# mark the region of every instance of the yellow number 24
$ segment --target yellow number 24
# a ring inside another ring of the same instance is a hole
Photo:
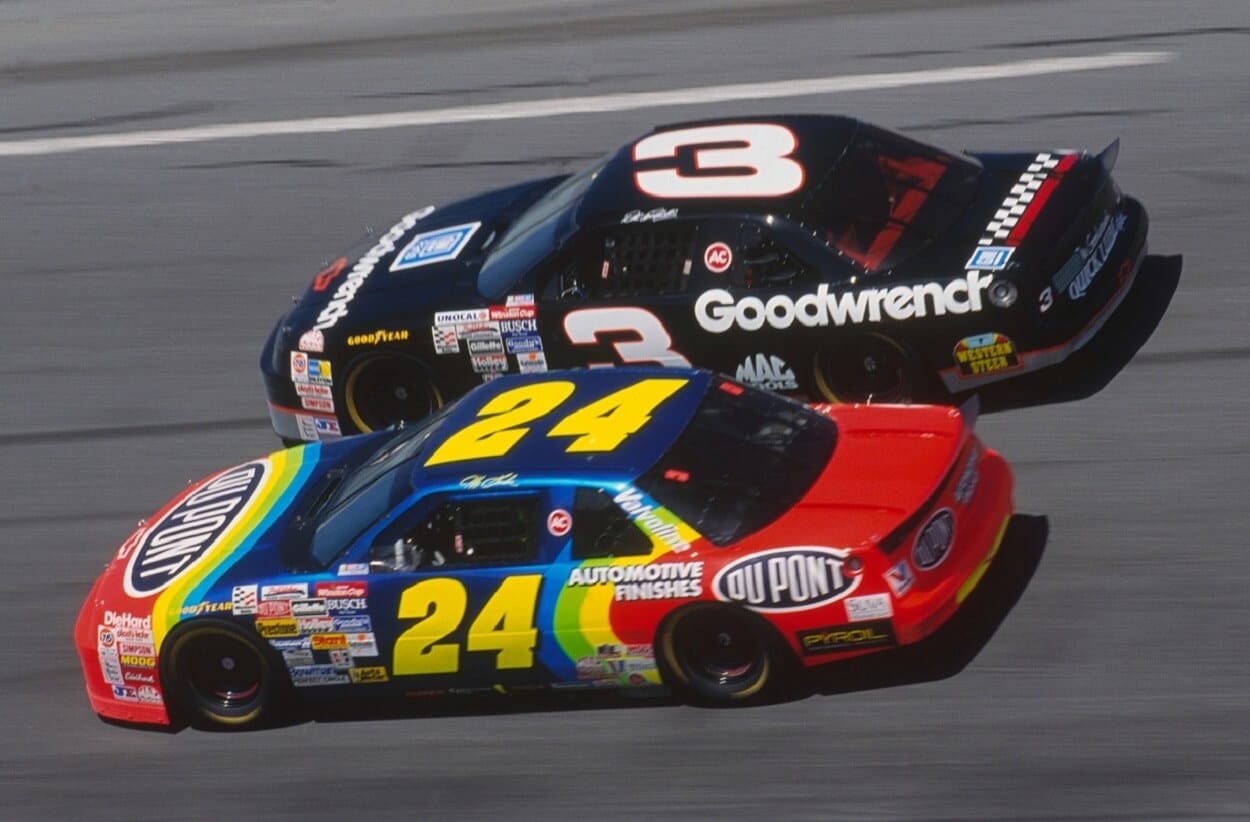
[[[448,437],[425,462],[426,466],[477,459],[504,456],[530,431],[524,424],[532,422],[552,412],[572,395],[575,383],[561,379],[523,386],[503,392],[486,403],[477,414],[480,419]],[[566,452],[593,452],[612,451],[649,421],[655,408],[689,381],[681,378],[652,378],[642,380],[603,397],[563,417],[548,432],[548,437],[575,437]]]
[[[463,583],[454,578],[433,578],[421,581],[406,589],[400,597],[398,619],[419,619],[396,640],[393,655],[393,671],[396,676],[453,673],[459,671],[461,649],[456,642],[440,642],[461,624],[467,611],[468,595]],[[495,651],[497,670],[532,668],[538,630],[533,622],[542,575],[507,576],[467,629],[466,650],[470,652]]]

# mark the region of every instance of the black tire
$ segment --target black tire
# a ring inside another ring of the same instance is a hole
[[[897,342],[879,334],[867,334],[857,336],[840,345],[817,352],[814,363],[814,376],[818,390],[826,401],[846,403],[860,402],[887,403],[903,403],[912,398],[916,380],[914,361]]]
[[[415,421],[428,416],[444,404],[442,394],[428,372],[417,359],[401,354],[386,353],[367,356],[351,366],[345,389],[345,396],[348,416],[360,432],[377,431],[402,421]]]
[[[165,642],[161,654],[162,683],[169,705],[182,719],[196,727],[233,729],[262,726],[275,720],[289,688],[289,682],[282,666],[276,662],[271,650],[254,637],[228,623],[214,620],[198,620],[178,627]]]
[[[709,603],[701,603],[679,610],[661,625],[656,641],[657,659],[664,680],[677,696],[693,703],[714,706],[755,704],[782,696],[789,686],[790,656],[771,627],[756,615],[739,607]]]

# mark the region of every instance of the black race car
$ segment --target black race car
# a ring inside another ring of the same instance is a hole
[[[628,363],[710,367],[753,385],[819,401],[951,401],[967,391],[1059,364],[1092,339],[1129,291],[1145,258],[1148,217],[1139,202],[1123,195],[1110,176],[1119,143],[1097,154],[1070,152],[952,154],[853,118],[806,115],[683,123],[659,128],[574,174],[531,181],[437,208],[422,208],[322,270],[269,336],[261,358],[273,426],[288,441],[325,439],[419,418],[474,386],[504,373]]]

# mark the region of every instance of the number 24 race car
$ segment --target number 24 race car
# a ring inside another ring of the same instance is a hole
[[[948,621],[987,571],[1012,517],[1012,476],[1005,461],[973,436],[973,415],[940,406],[806,405],[700,370],[624,367],[505,377],[484,385],[422,421],[368,435],[292,448],[220,472],[186,489],[126,539],[88,595],[74,629],[91,706],[105,718],[133,723],[241,726],[271,721],[301,698],[347,700],[489,691],[660,688],[708,705],[746,703],[774,697],[804,681],[805,672],[922,640]]]
[[[677,125],[655,130],[573,175],[528,182],[441,207],[416,210],[358,251],[329,263],[275,327],[262,350],[261,363],[274,429],[287,441],[328,439],[423,417],[470,388],[504,373],[616,364],[708,367],[751,385],[820,401],[950,401],[976,388],[1059,364],[1092,339],[1130,290],[1146,252],[1147,217],[1140,203],[1122,194],[1110,176],[1117,145],[1096,155],[1066,152],[955,155],[844,116],[791,116]]]

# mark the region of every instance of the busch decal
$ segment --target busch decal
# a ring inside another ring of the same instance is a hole
[[[220,474],[186,497],[146,531],[139,546],[130,559],[124,582],[125,591],[130,597],[140,598],[150,596],[163,590],[187,569],[219,543],[231,525],[245,513],[270,469],[268,460],[259,460],[236,467]]]

